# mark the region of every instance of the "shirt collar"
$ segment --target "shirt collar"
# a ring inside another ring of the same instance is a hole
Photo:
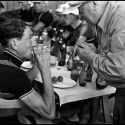
[[[105,11],[101,19],[98,24],[98,26],[103,30],[101,31],[106,32],[106,27],[108,26],[105,26],[109,24],[107,22],[106,24],[108,14],[109,12],[110,6],[109,2],[110,4],[109,0],[108,3],[106,7]]]
[[[13,63],[19,67],[22,65],[23,61],[23,60],[16,55],[10,51],[6,49],[5,48],[4,53],[9,55],[11,59],[12,63]]]

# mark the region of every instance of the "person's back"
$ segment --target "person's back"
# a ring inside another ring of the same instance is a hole
[[[34,16],[35,12],[34,14],[34,8],[32,6],[30,9],[26,10],[20,10],[19,14],[21,17],[23,21],[28,22],[33,22],[34,20],[35,14]]]
[[[20,8],[19,9],[14,12],[16,12],[20,15],[22,20],[25,22],[32,23],[34,19],[34,8],[30,5],[28,1],[19,1],[18,3]]]
[[[123,43],[124,39],[124,32],[123,32],[125,29],[125,14],[124,16],[125,10],[125,6],[123,1],[113,1],[109,2],[105,11],[105,15],[103,16],[104,20],[103,20],[98,24],[101,28],[102,26],[102,32],[103,30],[101,38],[102,39],[100,44],[101,44],[102,48],[105,53],[112,52],[112,53],[116,53],[124,49],[124,41]],[[109,39],[114,39],[114,41],[113,42]],[[118,32],[122,34],[116,34],[116,33],[119,33]],[[118,35],[117,36],[115,36],[115,34]],[[115,39],[113,38],[115,37],[117,38]],[[119,41],[121,40],[119,39],[123,40],[123,41]],[[102,23],[104,22],[105,24]],[[112,36],[114,35],[114,37]],[[119,35],[120,35],[120,36],[118,36]]]
[[[47,3],[48,5],[47,1],[34,1],[35,16],[34,22],[33,25],[34,26],[33,29],[35,32],[39,32],[37,31],[44,29],[42,28],[46,28],[50,26],[53,21],[53,16],[52,12],[48,9],[48,7]]]

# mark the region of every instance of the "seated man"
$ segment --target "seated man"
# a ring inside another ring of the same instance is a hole
[[[59,5],[57,9],[55,11],[55,17],[53,22],[52,27],[58,29],[56,30],[61,30],[62,28],[63,32],[63,39],[65,39],[65,42],[66,44],[68,40],[72,35],[73,28],[69,25],[66,25],[65,20],[63,13],[63,9],[65,6],[65,4],[61,4],[63,5]]]
[[[63,9],[65,6],[65,4],[60,4],[62,5],[59,5],[55,11],[55,13],[54,20],[52,25],[53,29],[57,30],[53,32],[55,33],[54,36],[54,43],[52,40],[52,45],[55,44],[53,48],[52,54],[54,54],[52,55],[56,54],[60,53],[56,51],[59,51],[61,52],[61,57],[59,63],[60,67],[61,66],[65,65],[66,55],[66,49],[67,41],[72,37],[72,33],[73,29],[70,25],[66,25],[65,23],[65,19],[63,13],[62,15]],[[61,40],[62,38],[62,42]]]
[[[0,16],[0,23],[6,20],[11,19],[17,20],[16,19],[22,20],[21,19],[21,17],[19,15],[12,11],[7,11],[3,12]],[[31,82],[32,81],[36,78],[37,74],[38,76],[38,72],[39,72],[37,67],[35,66],[37,65],[33,65],[32,69],[28,70],[26,73],[27,75]],[[0,54],[3,53],[4,49],[0,43]]]
[[[4,52],[0,57],[0,71],[1,69],[0,76],[0,92],[4,94],[9,93],[12,95],[9,99],[18,99],[23,103],[31,110],[32,110],[35,115],[40,119],[40,123],[51,123],[55,116],[55,98],[51,82],[50,66],[49,59],[50,59],[48,51],[39,51],[36,46],[33,48],[31,42],[32,34],[33,34],[30,28],[24,24],[24,22],[20,20],[9,19],[2,22],[1,21],[0,30],[0,42],[4,48]],[[25,72],[20,69],[20,67],[23,62],[24,61],[33,59],[32,58],[34,54],[35,60],[35,62],[39,68],[40,73],[43,80],[43,91],[42,95],[41,95],[33,89],[31,82],[25,73]],[[11,118],[9,113],[7,117],[1,117],[0,120],[3,123],[9,123],[13,121],[13,123],[18,122],[17,116],[16,112]],[[7,119],[9,120],[4,120]]]
[[[34,1],[35,16],[33,27],[34,32],[39,32],[39,31],[44,29],[42,28],[47,28],[45,29],[51,30],[51,27],[50,26],[53,21],[53,15],[50,11],[49,9],[48,11],[47,3],[48,5],[47,1]]]
[[[79,17],[79,12],[78,8],[74,7],[68,7],[70,8],[65,8],[63,11],[63,13],[65,17],[65,21],[66,25],[70,25],[73,29],[73,34],[71,38],[67,44],[71,46],[74,46],[75,49],[77,43],[82,39],[83,40],[84,38],[84,41],[82,42],[88,41],[95,38],[95,35],[93,31],[93,27],[88,23],[84,20],[81,20]]]
[[[34,20],[34,15],[35,17],[34,12],[34,8],[30,5],[28,1],[20,1],[18,2],[20,9],[15,11],[20,15],[22,20],[27,24],[31,26]]]

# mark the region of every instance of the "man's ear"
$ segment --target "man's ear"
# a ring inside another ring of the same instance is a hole
[[[15,39],[11,39],[10,42],[10,44],[9,44],[12,49],[14,50],[18,50],[18,41]]]

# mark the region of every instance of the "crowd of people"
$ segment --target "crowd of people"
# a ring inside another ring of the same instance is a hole
[[[21,107],[22,113],[19,108],[15,110],[14,105],[12,109],[8,109],[7,115],[0,117],[0,123],[18,123],[18,124],[31,122],[32,123],[51,123],[49,124],[58,123],[68,123],[63,120],[57,120],[56,112],[56,108],[55,94],[53,88],[51,79],[50,62],[50,55],[59,56],[58,53],[60,51],[62,55],[60,58],[60,62],[59,65],[65,65],[67,46],[72,46],[72,50],[71,50],[73,57],[79,56],[80,60],[81,60],[90,65],[92,69],[97,75],[96,81],[105,81],[97,83],[103,86],[111,85],[116,88],[115,99],[115,103],[113,115],[113,124],[125,123],[124,117],[125,111],[124,112],[125,104],[124,106],[125,90],[124,84],[125,80],[125,67],[124,40],[125,35],[124,31],[125,27],[124,15],[125,11],[125,2],[119,1],[76,1],[70,1],[58,6],[54,12],[48,8],[48,1],[33,1],[33,6],[30,5],[28,1],[18,1],[20,7],[21,8],[17,10],[7,11],[0,14],[0,85],[0,98],[9,100],[18,99],[22,104],[23,102],[25,108]],[[32,39],[34,34],[40,37],[45,28],[51,41],[52,49],[51,54],[47,47],[44,51],[37,48],[37,41]],[[85,123],[84,118],[84,111],[89,110],[88,103],[92,103],[94,105],[91,99],[86,101],[81,101],[75,104],[79,105],[79,116],[80,120],[79,123]],[[24,72],[21,68],[21,66],[24,61],[32,61],[33,66],[28,72]],[[40,72],[42,78],[43,84],[40,84],[35,81],[35,79],[39,72]],[[0,9],[5,6],[0,5]],[[95,102],[99,98],[95,98]]]

